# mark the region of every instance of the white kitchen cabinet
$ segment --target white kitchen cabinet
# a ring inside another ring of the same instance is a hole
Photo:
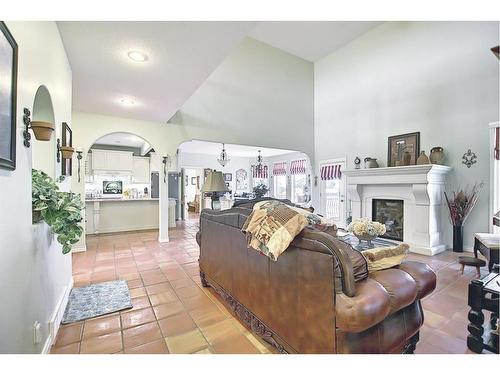
[[[146,157],[141,157],[133,156],[133,163],[132,178],[133,182],[138,183],[150,183],[150,158]]]
[[[87,153],[86,155],[85,162],[85,166],[84,171],[85,169],[85,175],[91,175],[92,173],[92,153]]]
[[[162,164],[160,155],[159,155],[155,153],[150,153],[150,172],[160,172],[161,168],[161,164]]]
[[[107,165],[106,164],[106,159],[107,161],[106,155],[106,151],[102,150],[92,150],[91,156],[91,162],[92,170],[105,170]]]
[[[92,171],[109,171],[128,172],[132,172],[133,166],[133,153],[124,151],[98,150],[92,150]]]

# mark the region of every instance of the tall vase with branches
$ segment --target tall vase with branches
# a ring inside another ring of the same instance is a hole
[[[466,220],[479,199],[479,195],[484,185],[482,182],[478,184],[474,184],[470,190],[467,186],[464,190],[460,188],[456,191],[453,191],[450,197],[446,192],[444,193],[447,204],[449,210],[450,220],[453,226],[453,252],[463,252],[463,226]]]

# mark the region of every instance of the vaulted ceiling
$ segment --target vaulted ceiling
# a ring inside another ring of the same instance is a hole
[[[166,122],[182,105],[255,25],[251,22],[59,22],[58,25],[73,72],[73,101],[74,109],[79,111],[94,112],[153,121]],[[129,58],[128,53],[134,51],[141,52],[147,56],[146,62],[136,62]]]
[[[260,22],[248,35],[263,42],[309,61],[314,62],[324,57],[380,24],[383,22],[359,21],[303,21],[287,22],[274,21],[270,22]]]
[[[182,22],[72,22],[57,22],[73,73],[73,109],[79,111],[90,112],[165,123],[172,117],[241,41],[248,36],[309,61],[314,62],[346,44],[377,25],[381,22]],[[143,62],[135,61],[128,55],[132,52],[139,52],[139,58],[145,58]]]

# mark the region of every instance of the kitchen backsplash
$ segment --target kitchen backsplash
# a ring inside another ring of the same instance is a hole
[[[133,183],[130,176],[102,175],[94,175],[91,179],[91,182],[89,178],[85,184],[85,193],[87,198],[93,198],[102,197],[103,181],[122,181],[123,187],[123,198],[141,198],[150,197],[151,191],[151,185],[142,183]],[[145,188],[147,188],[147,194],[143,193]]]

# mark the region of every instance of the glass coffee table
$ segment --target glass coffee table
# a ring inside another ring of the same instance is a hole
[[[371,241],[371,245],[366,241],[362,241],[360,242],[358,238],[350,233],[346,234],[341,234],[337,237],[344,242],[349,244],[354,249],[361,252],[367,250],[375,248],[390,247],[394,247],[400,245],[400,242],[393,241],[378,237]]]

